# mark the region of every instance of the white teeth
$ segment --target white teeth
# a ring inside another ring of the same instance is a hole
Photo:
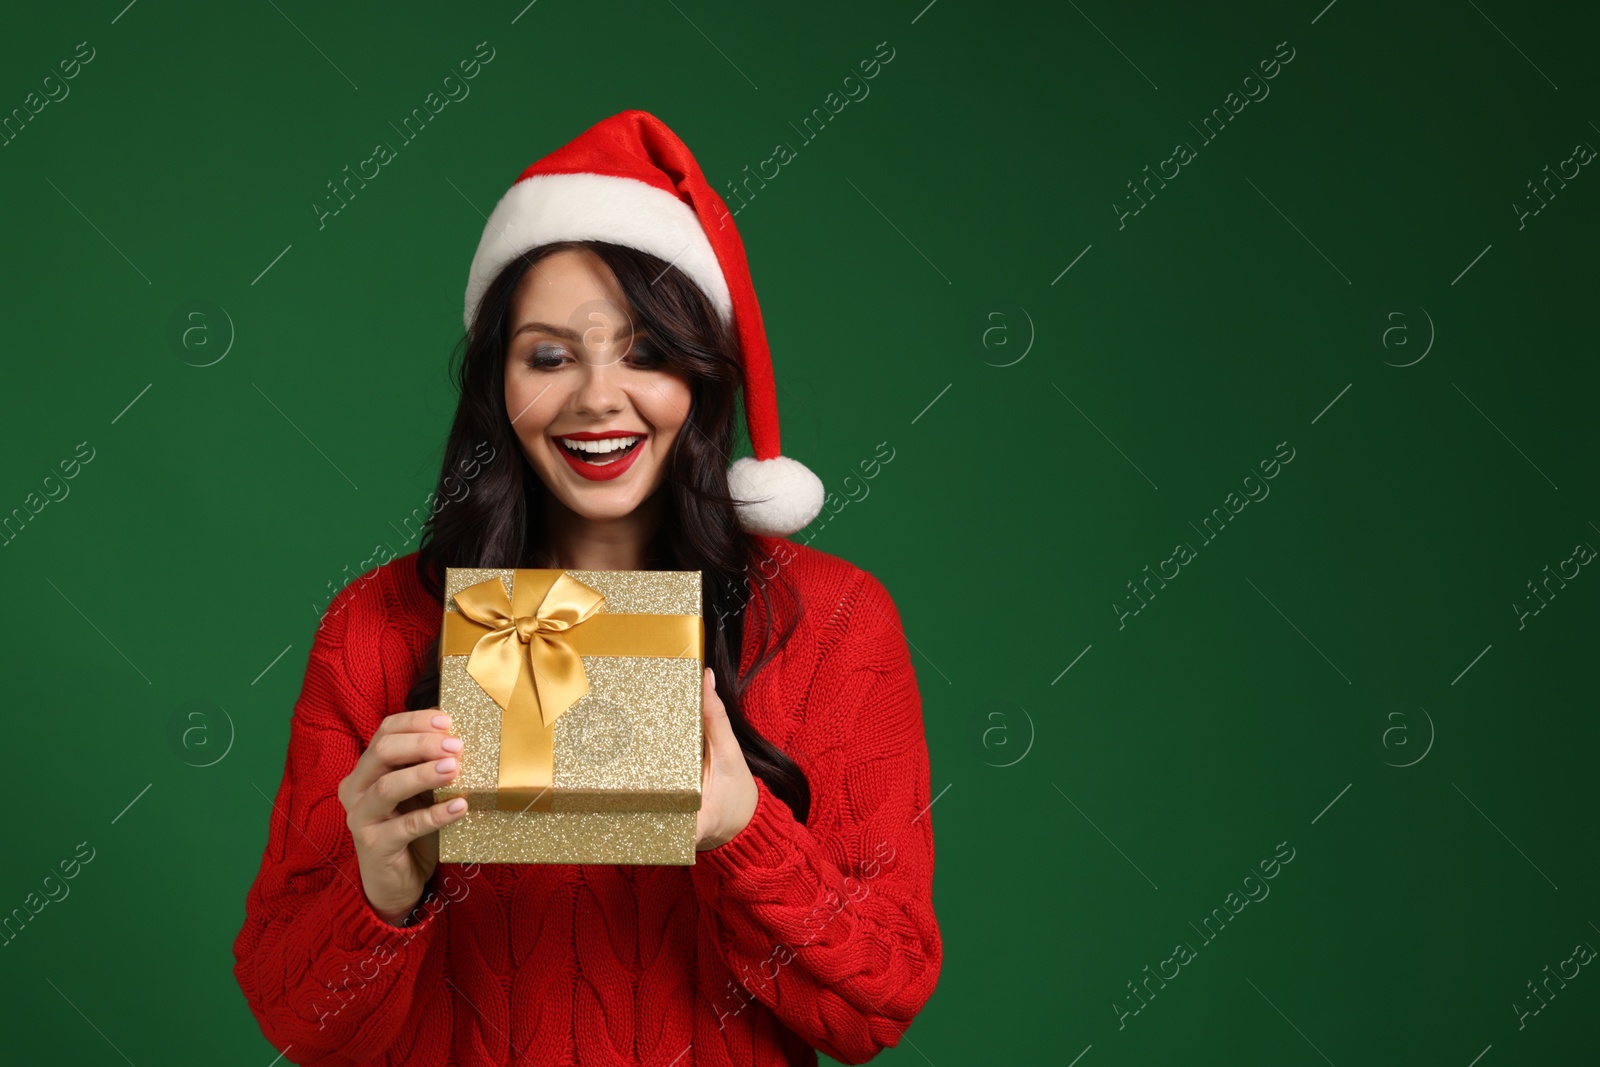
[[[642,438],[637,435],[609,439],[587,440],[576,440],[564,438],[558,439],[563,446],[572,451],[592,454],[609,452],[624,449]]]

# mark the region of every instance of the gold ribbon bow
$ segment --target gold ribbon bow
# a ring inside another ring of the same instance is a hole
[[[466,671],[503,710],[496,808],[507,811],[552,810],[555,722],[590,689],[582,655],[703,659],[704,623],[699,615],[618,614],[601,612],[604,595],[560,569],[514,569],[509,599],[499,577],[463,589],[452,597],[459,611],[445,613],[440,655],[470,655]]]

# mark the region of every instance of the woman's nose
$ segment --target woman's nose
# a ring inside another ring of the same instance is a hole
[[[598,418],[616,411],[622,406],[622,394],[618,373],[620,362],[605,348],[589,350],[580,368],[582,379],[574,397],[574,406],[582,413]]]

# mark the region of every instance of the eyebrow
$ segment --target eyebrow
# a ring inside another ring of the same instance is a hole
[[[528,322],[518,327],[513,334],[513,338],[525,332],[542,332],[551,334],[573,342],[581,341],[581,335],[576,331],[541,322]],[[614,334],[617,339],[629,336],[636,332],[634,325],[629,323]]]

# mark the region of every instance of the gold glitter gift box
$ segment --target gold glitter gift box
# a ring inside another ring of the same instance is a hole
[[[613,571],[447,568],[440,650],[440,707],[453,718],[452,733],[463,741],[459,772],[449,786],[434,790],[435,801],[465,795],[470,809],[440,831],[440,862],[692,865],[701,792],[703,734],[701,706],[704,634],[700,571]]]

